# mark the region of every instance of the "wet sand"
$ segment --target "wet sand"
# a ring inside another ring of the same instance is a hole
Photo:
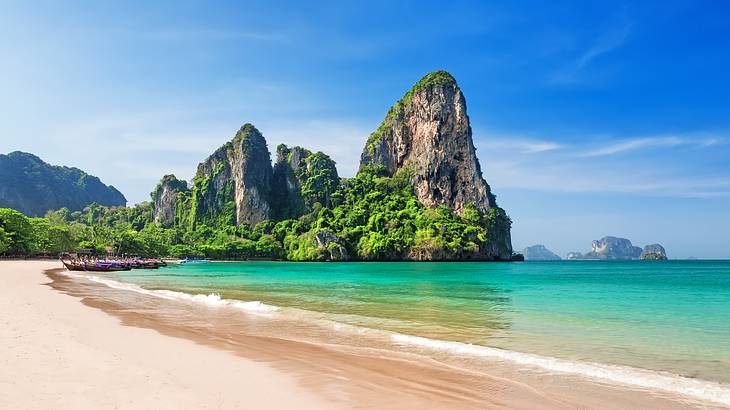
[[[564,408],[667,409],[715,407],[653,392],[603,384],[563,376],[551,375],[497,363],[479,373],[420,356],[400,355],[379,349],[348,348],[326,344],[287,340],[283,329],[281,337],[265,337],[248,334],[245,322],[232,321],[226,309],[193,309],[176,302],[138,295],[130,296],[82,279],[72,279],[51,269],[44,275],[43,270],[60,267],[56,262],[0,262],[3,287],[0,291],[1,344],[0,407],[19,408],[251,408],[261,406],[271,408],[473,408],[560,409]],[[252,317],[251,321],[267,319]]]

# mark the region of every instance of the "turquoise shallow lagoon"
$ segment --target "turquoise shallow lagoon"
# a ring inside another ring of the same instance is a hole
[[[194,294],[215,294],[224,299],[261,302],[281,312],[309,312],[312,316],[364,328],[423,338],[417,340],[458,342],[579,362],[611,364],[658,371],[725,384],[730,382],[730,261],[632,261],[624,262],[565,261],[561,262],[487,263],[305,263],[269,262],[217,263],[178,265],[156,270],[137,270],[113,274],[116,280],[139,285],[146,289],[165,289]]]

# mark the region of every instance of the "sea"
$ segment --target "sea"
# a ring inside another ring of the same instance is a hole
[[[453,365],[477,369],[494,361],[507,362],[548,373],[569,374],[605,382],[666,391],[730,406],[730,261],[693,260],[671,261],[566,261],[494,263],[467,262],[459,263],[377,263],[217,262],[168,266],[157,270],[138,270],[83,276],[108,286],[159,298],[181,301],[211,309],[228,309],[232,314],[256,318],[248,330],[257,334],[354,347],[374,347],[427,356]]]

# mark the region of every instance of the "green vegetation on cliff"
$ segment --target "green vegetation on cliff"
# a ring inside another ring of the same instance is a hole
[[[99,253],[108,252],[156,257],[165,256],[181,257],[192,256],[220,259],[266,258],[296,260],[397,260],[408,259],[423,260],[478,259],[480,248],[501,241],[493,233],[502,231],[499,226],[512,224],[502,209],[492,208],[486,215],[469,206],[461,217],[445,205],[431,210],[419,202],[410,184],[407,169],[391,177],[387,176],[383,167],[365,167],[355,178],[343,179],[332,193],[330,182],[319,184],[322,175],[312,174],[311,191],[304,197],[321,199],[328,192],[330,206],[323,206],[321,201],[313,201],[305,213],[298,217],[275,221],[266,220],[254,226],[229,224],[188,224],[182,218],[172,227],[166,228],[153,221],[151,203],[143,203],[131,208],[109,208],[95,204],[77,212],[71,212],[66,209],[49,212],[45,218],[30,218],[9,209],[0,209],[0,253],[15,254],[55,253],[80,248],[90,248]],[[330,158],[312,154],[314,163]]]
[[[457,85],[456,80],[451,74],[443,70],[437,70],[426,75],[422,78],[399,100],[390,108],[377,130],[368,137],[367,144],[368,151],[373,154],[376,147],[384,137],[384,133],[388,131],[393,125],[397,119],[403,117],[405,108],[411,103],[414,94],[422,90],[435,87]]]

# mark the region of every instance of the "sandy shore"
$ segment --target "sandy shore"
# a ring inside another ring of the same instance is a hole
[[[87,307],[74,298],[57,292],[41,284],[49,282],[42,270],[61,267],[58,262],[24,262],[2,261],[0,268],[0,409],[131,409],[288,408],[319,409],[332,408],[331,404],[298,385],[294,378],[263,363],[248,360],[183,339],[162,336],[154,330],[120,326],[119,320],[99,310]]]
[[[55,262],[23,262],[1,261],[0,267],[0,408],[170,408],[331,408],[498,408],[543,409],[585,408],[646,409],[713,408],[704,405],[650,392],[531,372],[511,367],[495,368],[476,374],[419,358],[412,360],[384,355],[380,352],[369,354],[283,339],[246,335],[245,326],[232,326],[222,311],[193,312],[171,304],[167,315],[154,315],[152,309],[133,309],[114,299],[112,291],[99,284],[83,284],[59,274],[44,275],[44,270],[61,267]],[[202,320],[175,320],[180,316],[202,313]],[[170,303],[157,300],[136,300],[138,304]]]

